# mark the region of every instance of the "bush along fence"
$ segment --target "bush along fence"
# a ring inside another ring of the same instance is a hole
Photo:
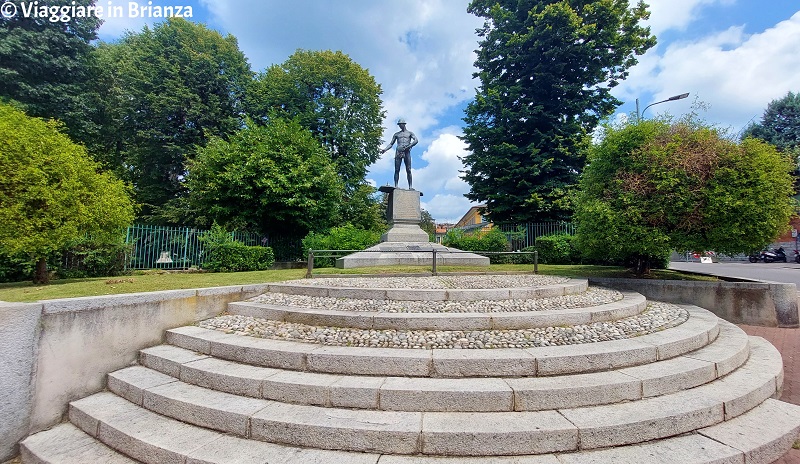
[[[173,227],[142,225],[133,225],[127,229],[126,240],[130,250],[126,264],[126,270],[143,269],[185,269],[196,266],[200,266],[208,259],[206,255],[208,246],[201,238],[207,234],[207,230],[184,227]],[[295,240],[296,244],[292,245],[291,240],[279,237],[272,240],[254,233],[232,232],[230,236],[231,240],[252,247],[273,247],[271,242],[275,242],[274,252],[278,255],[277,250],[284,252],[283,256],[274,256],[279,259],[291,254],[299,254],[300,247],[299,240]]]
[[[550,221],[552,222],[530,223],[521,223],[523,224],[512,223],[494,224],[508,237],[512,250],[520,250],[529,247],[535,246],[537,238],[543,236],[547,236],[561,234],[572,236],[576,234],[577,225],[571,222],[566,222]]]

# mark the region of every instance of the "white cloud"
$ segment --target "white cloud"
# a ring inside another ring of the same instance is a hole
[[[420,158],[428,163],[422,168],[411,170],[414,177],[414,184],[419,190],[438,191],[444,189],[450,192],[463,194],[467,192],[468,186],[461,180],[459,171],[464,169],[459,157],[467,155],[467,147],[465,143],[452,133],[443,133],[434,140]]]
[[[437,194],[429,201],[421,201],[421,207],[429,212],[437,223],[456,223],[468,211],[470,207],[478,204],[471,202],[463,196],[447,194]]]
[[[651,32],[657,35],[669,29],[683,30],[692,22],[696,20],[700,10],[703,7],[716,4],[729,5],[734,4],[736,0],[649,0],[648,3],[651,14],[650,19],[645,23],[651,27]]]
[[[692,98],[651,109],[653,113],[668,111],[673,114],[688,113],[693,97],[711,106],[708,112],[700,115],[709,121],[740,130],[754,117],[758,119],[770,101],[799,88],[796,76],[800,75],[800,56],[797,52],[797,45],[800,41],[800,11],[793,16],[760,33],[748,35],[741,26],[732,27],[693,42],[673,42],[665,50],[648,53],[631,73],[631,77],[614,92],[617,96],[628,101],[647,92],[654,94],[652,101],[658,101],[683,92],[691,92]]]
[[[482,24],[482,20],[466,12],[466,3],[443,0],[410,0],[394,2],[376,2],[368,0],[353,0],[344,5],[313,0],[295,0],[289,9],[279,0],[201,0],[217,22],[227,31],[237,37],[241,48],[251,60],[254,70],[261,70],[272,64],[282,63],[298,48],[317,50],[324,49],[340,50],[371,72],[384,90],[383,100],[387,115],[385,139],[397,129],[393,122],[401,116],[408,120],[410,129],[422,138],[427,138],[426,132],[437,124],[437,119],[447,109],[472,97],[474,51],[478,46],[474,30]]]

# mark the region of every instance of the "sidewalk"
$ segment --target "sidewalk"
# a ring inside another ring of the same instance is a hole
[[[744,331],[750,335],[763,337],[775,346],[780,352],[783,358],[785,376],[782,395],[780,399],[787,402],[800,405],[800,329],[793,329],[739,325]],[[800,450],[792,449],[779,460],[774,462],[778,464],[800,464]]]

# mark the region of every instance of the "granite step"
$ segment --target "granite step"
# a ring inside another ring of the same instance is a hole
[[[70,418],[94,438],[141,462],[156,464],[175,462],[190,464],[220,464],[234,462],[242,464],[270,463],[391,464],[583,464],[598,463],[637,464],[656,461],[662,464],[692,464],[731,463],[766,464],[779,458],[791,445],[800,430],[800,407],[770,399],[734,419],[684,435],[637,444],[594,450],[565,453],[513,456],[472,457],[429,455],[398,455],[324,450],[286,446],[232,436],[190,425],[145,410],[109,393],[102,393],[76,402]],[[38,456],[45,455],[53,458],[41,462],[71,462],[59,457],[63,450],[56,444],[50,447],[46,441],[34,435],[22,443],[25,452]]]
[[[407,301],[466,301],[541,298],[567,295],[585,292],[588,288],[588,279],[570,279],[563,283],[533,287],[503,288],[473,288],[439,289],[360,287],[334,286],[325,286],[316,284],[312,278],[302,281],[268,284],[268,292],[321,297]]]
[[[694,388],[655,397],[606,405],[519,412],[437,412],[362,410],[291,404],[224,393],[179,381],[173,377],[144,368],[122,370],[109,379],[109,387],[127,400],[152,411],[188,423],[252,439],[303,447],[400,454],[468,455],[537,454],[625,445],[683,434],[737,417],[776,395],[782,378],[782,360],[776,349],[762,339],[753,336],[749,360],[738,369],[721,378]]]
[[[623,292],[623,299],[615,302],[581,308],[517,312],[445,313],[394,313],[371,311],[350,311],[319,309],[249,302],[237,302],[228,304],[228,313],[254,317],[276,321],[321,326],[384,330],[505,330],[567,325],[578,325],[610,321],[637,315],[646,309],[647,303],[643,295],[632,292]]]
[[[432,350],[328,346],[310,343],[250,337],[190,326],[170,330],[165,333],[167,343],[214,357],[258,366],[333,374],[414,377],[493,377],[497,376],[514,377],[560,375],[593,372],[646,364],[675,357],[706,346],[717,337],[720,320],[712,313],[694,306],[685,306],[690,318],[679,326],[629,339],[570,345],[527,348],[514,348],[475,350],[443,349]]]
[[[93,463],[116,464],[134,464],[138,462],[105,445],[69,423],[62,423],[48,430],[30,436],[20,443],[20,453],[22,461],[26,464],[82,464]]]
[[[748,337],[740,328],[720,320],[720,334],[712,343],[698,350],[670,359],[619,370],[551,377],[489,378],[454,378],[355,376],[295,371],[242,364],[201,354],[171,345],[162,345],[142,350],[140,354],[140,365],[109,374],[109,386],[113,391],[118,378],[127,374],[134,375],[149,368],[187,383],[237,395],[300,404],[345,408],[443,412],[452,411],[488,412],[499,411],[531,411],[612,403],[671,393],[701,385],[725,375],[745,362],[749,353]]]

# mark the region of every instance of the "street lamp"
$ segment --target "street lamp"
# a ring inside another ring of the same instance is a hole
[[[689,96],[689,93],[684,93],[682,94],[673,96],[661,101],[656,102],[649,105],[644,108],[640,114],[639,109],[639,100],[637,97],[636,101],[637,121],[638,123],[641,119],[641,117],[646,109],[654,105],[666,102],[678,100],[686,98]]]

